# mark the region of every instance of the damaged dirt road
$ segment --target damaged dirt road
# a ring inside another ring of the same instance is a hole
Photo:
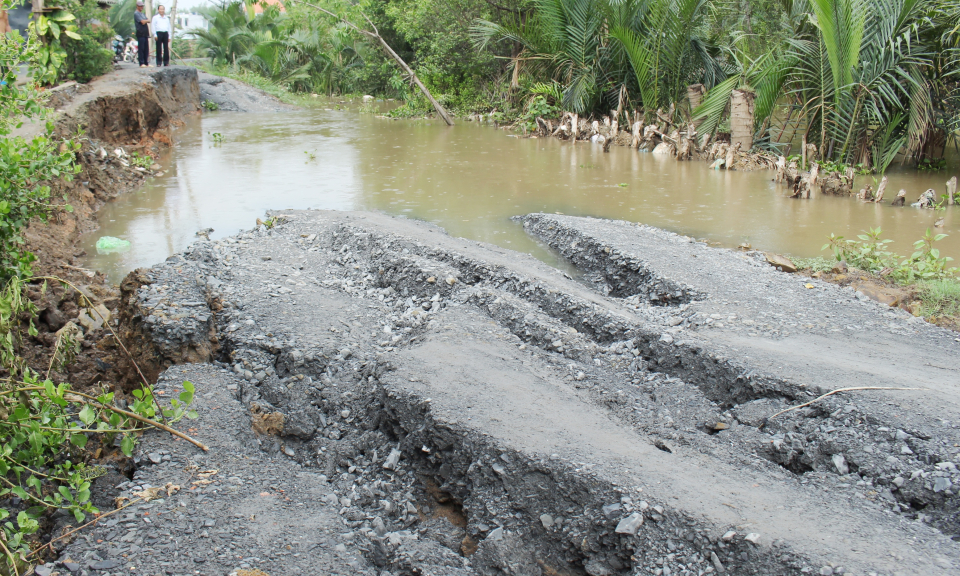
[[[540,214],[518,218],[528,232],[559,252],[583,273],[577,279],[522,254],[449,236],[431,225],[377,214],[308,211],[278,213],[257,230],[214,242],[203,241],[152,269],[133,272],[123,284],[122,329],[147,355],[149,374],[194,380],[199,396],[230,393],[248,415],[268,467],[288,457],[322,475],[330,490],[326,546],[351,555],[356,573],[385,574],[857,574],[955,574],[960,566],[958,535],[958,347],[953,334],[829,284],[781,273],[763,262],[762,256],[721,250],[657,229],[626,223]],[[137,559],[137,571],[177,574],[201,572],[185,555],[182,562]],[[775,414],[838,388],[866,386],[907,389],[840,392],[797,410]],[[237,568],[235,558],[204,558],[203,573],[220,574]],[[300,561],[280,560],[259,565],[272,574]],[[213,363],[185,376],[181,362]]]

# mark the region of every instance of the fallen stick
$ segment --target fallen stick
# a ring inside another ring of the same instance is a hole
[[[361,34],[377,41],[387,53],[403,70],[417,86],[448,126],[453,126],[454,122],[445,109],[432,95],[409,65],[399,56],[379,33],[377,28],[370,19],[363,15],[372,28],[373,32],[361,28],[342,16],[304,0],[298,0],[300,3],[333,17]]]
[[[767,418],[765,418],[759,428],[763,429],[768,422],[774,418],[785,413],[805,407],[815,403],[827,397],[840,392],[864,390],[899,390],[903,391],[916,390],[928,390],[924,388],[886,387],[849,387],[837,389],[822,395],[806,403],[791,407],[778,412]]]

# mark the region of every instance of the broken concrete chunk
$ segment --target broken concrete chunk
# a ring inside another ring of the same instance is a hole
[[[100,329],[104,324],[110,320],[111,314],[109,310],[102,303],[93,308],[85,308],[79,315],[78,319],[81,325],[88,331]]]
[[[782,255],[771,253],[763,253],[768,263],[775,267],[780,268],[783,272],[793,273],[797,271],[796,265],[789,259]]]
[[[844,475],[849,474],[849,469],[844,456],[841,454],[833,454],[832,459],[833,463],[837,470],[839,474]]]
[[[617,503],[603,506],[602,511],[604,515],[609,519],[613,519],[621,509],[621,504]]]
[[[383,468],[389,470],[396,470],[398,465],[401,454],[399,449],[394,448],[391,451],[383,465]]]
[[[618,524],[615,530],[616,533],[636,535],[643,522],[643,514],[636,512],[622,519]]]
[[[756,533],[748,533],[744,538],[744,540],[748,541],[756,545],[760,545],[760,534]]]

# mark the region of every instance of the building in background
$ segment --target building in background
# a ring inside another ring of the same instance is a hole
[[[195,35],[191,33],[191,30],[198,29],[209,30],[209,23],[203,15],[195,13],[178,13],[176,16],[176,27],[175,32],[176,36],[187,40],[196,39]]]

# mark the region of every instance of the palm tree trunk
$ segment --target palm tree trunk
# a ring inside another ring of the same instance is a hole
[[[692,84],[687,87],[687,96],[691,114],[692,117],[693,112],[702,102],[703,96],[705,92],[705,88],[703,84]]]
[[[754,106],[755,94],[747,90],[740,89],[731,91],[731,145],[741,144],[741,149],[746,151],[752,148],[754,131]]]

